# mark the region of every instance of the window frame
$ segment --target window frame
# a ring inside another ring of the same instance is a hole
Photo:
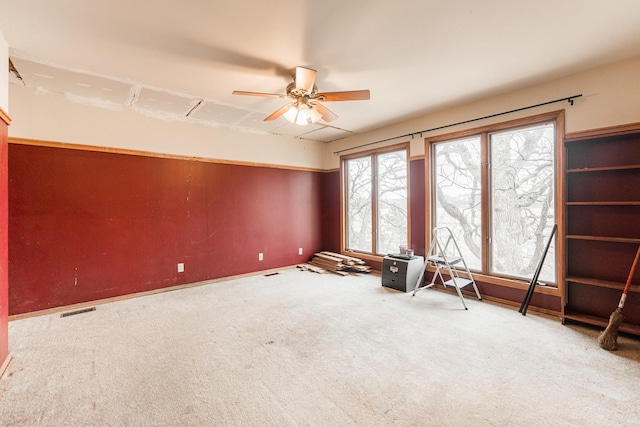
[[[386,254],[378,253],[377,250],[377,192],[377,164],[376,160],[378,155],[396,151],[405,150],[406,158],[406,166],[407,176],[406,180],[407,200],[407,232],[406,243],[411,249],[411,224],[410,161],[410,142],[403,142],[403,143],[386,146],[381,148],[357,152],[340,156],[340,178],[341,182],[340,189],[340,236],[341,234],[340,247],[341,253],[352,254],[356,254],[360,258],[377,261],[381,261]],[[372,252],[367,252],[346,248],[347,240],[347,221],[348,217],[347,212],[347,186],[346,169],[345,165],[348,160],[363,158],[370,157],[374,173],[372,195]]]
[[[555,190],[554,199],[555,220],[558,226],[556,238],[556,280],[555,285],[541,288],[541,293],[559,296],[564,289],[564,190],[564,177],[563,173],[564,157],[564,109],[470,129],[441,135],[425,139],[425,234],[426,250],[430,246],[435,215],[435,196],[434,189],[435,181],[432,176],[435,169],[435,144],[448,142],[476,136],[480,136],[481,156],[480,162],[482,170],[481,179],[482,192],[481,199],[481,213],[482,217],[481,228],[482,237],[481,242],[481,264],[482,272],[472,271],[474,278],[487,283],[520,289],[526,289],[528,282],[521,278],[504,274],[491,273],[489,268],[491,253],[491,246],[487,239],[490,235],[491,222],[489,215],[491,191],[490,185],[490,174],[486,172],[489,165],[490,134],[509,130],[514,130],[551,122],[555,122],[554,175],[554,186]]]

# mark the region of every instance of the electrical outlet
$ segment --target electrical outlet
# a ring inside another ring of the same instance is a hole
[[[299,248],[298,254],[301,255],[303,254],[303,248]]]
[[[180,273],[184,272],[184,263],[178,263],[177,266],[177,271]]]
[[[263,253],[259,253],[258,255],[258,259],[259,261],[263,261]]]

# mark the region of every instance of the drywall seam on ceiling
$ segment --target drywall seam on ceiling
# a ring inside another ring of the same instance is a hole
[[[76,95],[68,92],[63,94],[69,101],[85,105],[93,106],[97,107],[104,108],[116,111],[122,111],[124,106],[119,104],[97,98],[92,98]]]
[[[131,108],[133,108],[133,106],[138,98],[140,94],[142,87],[140,84],[136,84],[131,87],[129,94],[128,100],[126,101],[126,105]]]

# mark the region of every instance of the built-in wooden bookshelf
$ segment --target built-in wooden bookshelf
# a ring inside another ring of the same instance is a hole
[[[565,140],[565,215],[566,263],[565,290],[562,303],[562,318],[603,327],[608,323],[608,317],[616,308],[640,242],[640,125],[602,131],[588,132]],[[640,335],[640,271],[635,272],[624,310],[624,322],[620,328],[621,331]]]

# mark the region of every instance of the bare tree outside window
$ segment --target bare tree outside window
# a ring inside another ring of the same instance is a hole
[[[487,134],[489,158],[489,167],[482,169],[481,152],[483,141],[482,135],[435,144],[433,172],[435,199],[435,225],[450,227],[469,267],[474,270],[483,271],[482,240],[489,242],[487,256],[488,273],[527,278],[532,276],[541,257],[555,221],[554,195],[555,123],[546,123],[529,127]],[[552,244],[539,279],[549,283],[556,283],[555,260],[555,249]],[[483,237],[482,222],[482,192],[488,192],[488,205],[484,211],[488,213],[489,234]],[[482,189],[483,176],[486,172],[489,189]]]
[[[378,195],[377,212],[377,252],[382,254],[397,252],[400,244],[407,244],[407,169],[406,150],[381,154],[377,156]]]
[[[372,166],[370,157],[351,159],[346,162],[347,190],[347,248],[353,250],[368,252],[372,252],[372,221],[371,217],[372,209]]]
[[[439,227],[446,226],[451,229],[464,259],[470,269],[481,270],[481,175],[480,136],[466,139],[437,144],[435,148],[435,224]]]
[[[533,275],[555,222],[554,195],[554,164],[555,128],[554,124],[545,124],[528,128],[491,134],[490,138],[491,154],[491,161],[492,251],[491,264],[493,272],[527,277]],[[552,262],[546,262],[540,274],[540,280],[544,281],[555,282],[555,248],[553,242],[546,257]]]
[[[347,159],[343,162],[346,185],[346,225],[346,236],[345,249],[380,255],[398,251],[398,245],[408,243],[408,182],[407,149],[379,152],[360,157]]]

